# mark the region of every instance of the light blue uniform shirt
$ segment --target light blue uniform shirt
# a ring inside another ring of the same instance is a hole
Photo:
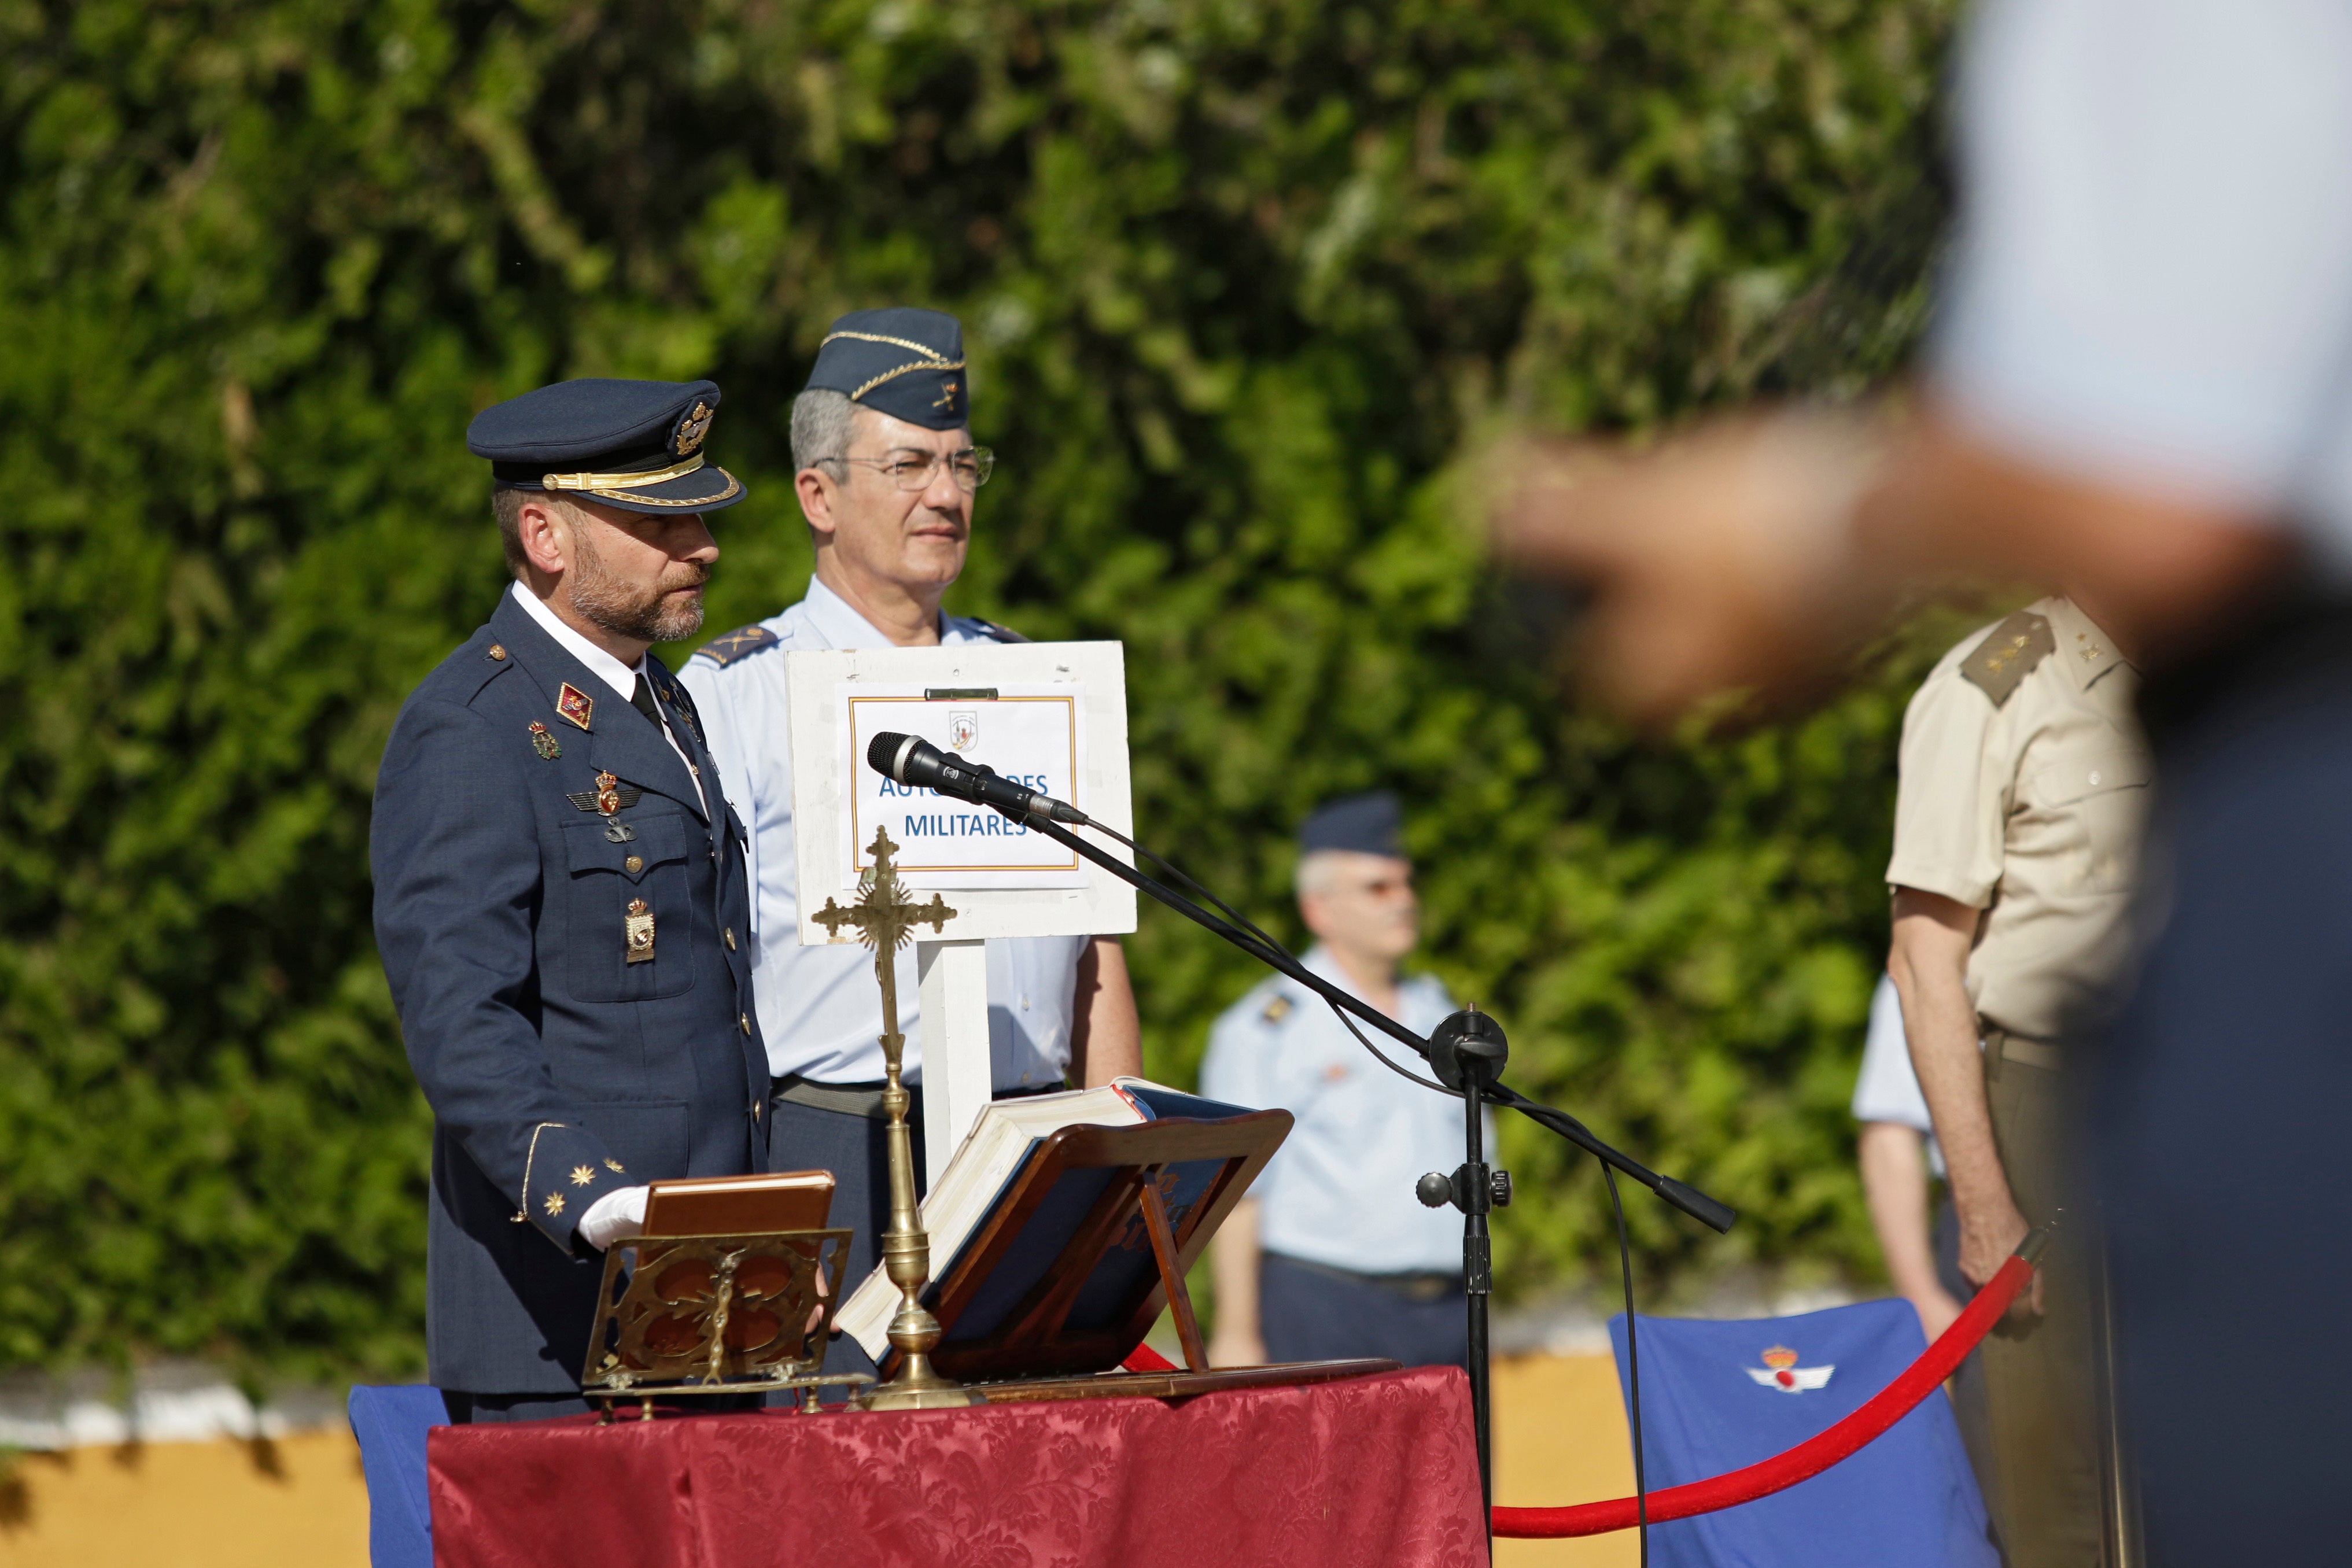
[[[1465,1158],[1463,1106],[1459,1100],[1409,1082],[1380,1063],[1352,1037],[1322,998],[1280,975],[1258,985],[1215,1021],[1202,1071],[1202,1092],[1211,1098],[1256,1108],[1286,1108],[1297,1124],[1252,1190],[1261,1203],[1260,1243],[1266,1250],[1360,1273],[1460,1272],[1463,1262],[1463,1216],[1450,1206],[1433,1210],[1421,1205],[1413,1190],[1422,1174],[1454,1171]],[[1455,1009],[1441,982],[1420,976],[1400,982],[1401,1022],[1425,1036]],[[1309,970],[1355,994],[1355,988],[1326,949],[1318,946],[1303,959]],[[1392,1060],[1427,1077],[1429,1070],[1411,1049],[1360,1024]],[[1486,1132],[1489,1163],[1494,1159],[1492,1117]]]
[[[785,655],[793,651],[887,647],[888,638],[814,578],[803,601],[775,617],[714,640],[688,662],[679,677],[698,706],[709,747],[719,761],[724,792],[751,835],[748,862],[753,898],[754,1001],[774,1074],[796,1073],[822,1082],[866,1082],[882,1078],[881,1009],[870,954],[857,946],[803,946],[799,943],[794,821]],[[1087,937],[992,939],[986,943],[993,1087],[998,1092],[1044,1085],[1066,1075],[1070,1058],[1076,968]],[[898,964],[898,1017],[907,1040],[906,1079],[921,1081],[918,968],[910,953]],[[1003,640],[980,621],[943,616],[942,643],[955,644]]]

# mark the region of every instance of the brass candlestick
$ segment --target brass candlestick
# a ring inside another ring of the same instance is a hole
[[[814,918],[836,936],[844,924],[856,927],[861,941],[876,952],[875,969],[882,995],[885,1030],[879,1038],[886,1058],[887,1150],[890,1188],[890,1223],[881,1240],[887,1272],[903,1298],[887,1333],[900,1359],[896,1375],[860,1402],[869,1410],[957,1407],[982,1402],[932,1368],[929,1357],[942,1333],[939,1322],[919,1300],[928,1281],[929,1245],[917,1206],[908,1113],[912,1098],[901,1081],[904,1036],[899,1030],[896,1002],[895,952],[911,940],[913,926],[928,923],[938,932],[956,913],[935,893],[928,904],[918,905],[907,897],[892,860],[897,847],[878,826],[871,847],[875,866],[861,881],[860,898],[845,910],[830,898]]]

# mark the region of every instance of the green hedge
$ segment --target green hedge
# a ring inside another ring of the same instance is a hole
[[[1319,796],[1380,781],[1408,794],[1429,903],[1429,964],[1511,1026],[1519,1082],[1748,1211],[1727,1243],[1634,1201],[1636,1240],[1653,1271],[1790,1256],[1872,1269],[1843,1108],[1884,918],[1879,867],[1901,695],[1939,633],[1921,631],[1812,717],[1727,740],[1642,747],[1570,706],[1481,574],[1444,489],[1465,429],[1496,410],[1591,430],[1634,430],[1758,388],[1846,392],[1887,374],[1914,340],[1940,198],[1931,101],[1951,0],[1136,0],[1124,4],[321,0],[0,0],[0,631],[10,674],[0,699],[0,1364],[182,1352],[281,1373],[399,1372],[419,1361],[425,1127],[370,940],[364,828],[381,743],[402,695],[492,604],[501,573],[465,421],[486,402],[569,374],[714,375],[729,393],[712,446],[753,492],[723,519],[711,631],[769,613],[799,594],[809,559],[789,495],[785,408],[831,316],[883,301],[941,305],[967,321],[978,434],[1003,455],[954,606],[1051,637],[1126,641],[1141,830],[1268,919],[1286,919],[1287,831]],[[1498,1229],[1510,1287],[1573,1280],[1600,1261],[1606,1211],[1589,1169],[1518,1124],[1504,1134],[1525,1196]],[[1153,1072],[1182,1082],[1248,966],[1154,914],[1132,943]]]

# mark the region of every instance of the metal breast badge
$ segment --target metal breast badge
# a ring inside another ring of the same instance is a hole
[[[529,727],[532,746],[542,758],[554,761],[562,757],[562,747],[543,723],[533,720]]]
[[[655,956],[655,918],[643,898],[630,900],[625,918],[625,962],[630,965],[651,961]]]
[[[599,812],[606,818],[604,838],[614,843],[632,841],[636,836],[631,826],[614,820],[614,814],[635,805],[642,797],[642,789],[621,783],[610,771],[600,771],[595,777],[595,789],[588,791],[568,792],[567,799],[580,810]]]

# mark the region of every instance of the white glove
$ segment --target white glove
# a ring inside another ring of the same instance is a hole
[[[614,1242],[640,1236],[644,1228],[649,1188],[641,1185],[614,1190],[596,1200],[582,1217],[576,1228],[583,1239],[598,1251],[607,1250]]]

